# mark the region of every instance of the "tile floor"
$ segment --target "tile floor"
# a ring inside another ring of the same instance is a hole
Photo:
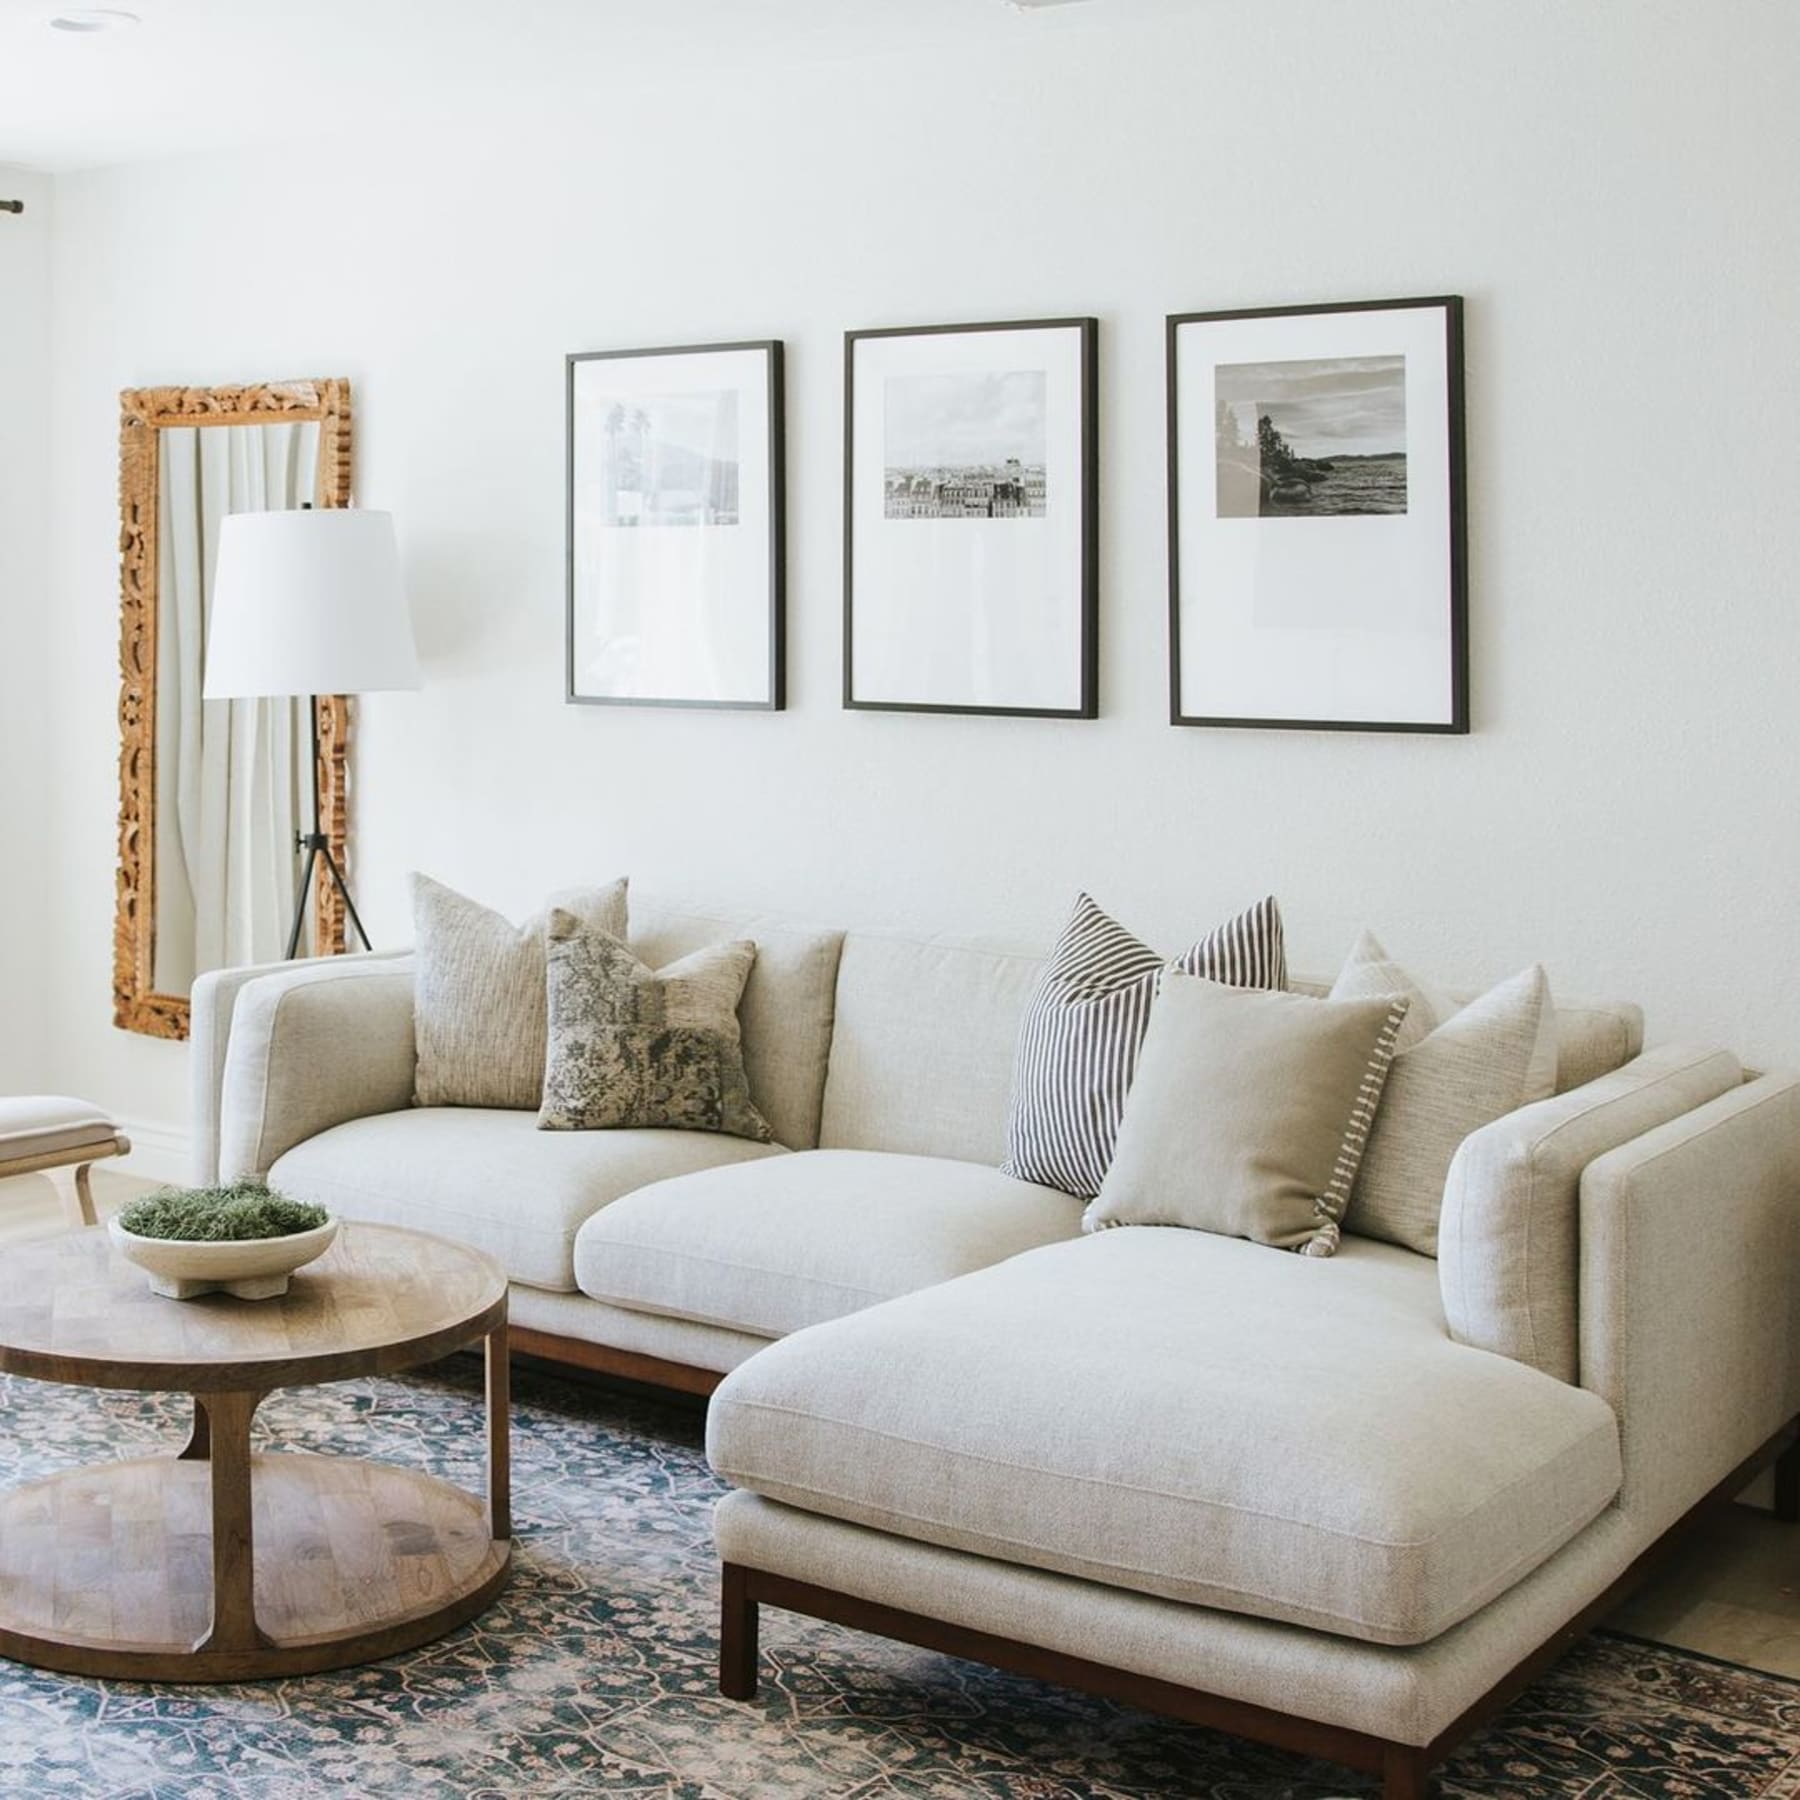
[[[1610,1620],[1614,1629],[1800,1680],[1800,1526],[1783,1525],[1762,1508],[1742,1504],[1698,1532],[1670,1563]],[[61,1230],[64,1224],[56,1194],[45,1177],[31,1176],[0,1182],[0,1250]],[[95,1199],[103,1216],[155,1184],[101,1166],[93,1172]]]

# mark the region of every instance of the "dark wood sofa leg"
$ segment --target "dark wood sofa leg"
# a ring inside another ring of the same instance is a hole
[[[719,1668],[719,1691],[729,1699],[747,1701],[755,1697],[758,1685],[758,1605],[748,1594],[748,1572],[743,1566],[726,1563],[721,1566],[721,1614]]]
[[[1776,1460],[1774,1467],[1775,1516],[1786,1523],[1800,1523],[1800,1439],[1796,1439]]]
[[[1427,1754],[1423,1749],[1389,1743],[1384,1756],[1382,1800],[1428,1800],[1433,1788]]]

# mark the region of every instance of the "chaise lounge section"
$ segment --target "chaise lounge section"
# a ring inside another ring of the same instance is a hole
[[[708,1452],[735,1490],[716,1515],[723,1574],[722,1689],[741,1699],[754,1693],[758,1607],[778,1606],[1045,1678],[1341,1762],[1381,1776],[1386,1800],[1427,1794],[1431,1769],[1626,1593],[1697,1514],[1730,1499],[1772,1460],[1782,1516],[1800,1518],[1794,1262],[1800,1241],[1800,1081],[1767,1075],[1743,1082],[1588,1161],[1575,1178],[1563,1290],[1535,1296],[1546,1357],[1558,1317],[1572,1325],[1578,1381],[1458,1340],[1449,1322],[1481,1275],[1454,1238],[1439,1261],[1347,1236],[1338,1257],[1318,1262],[1199,1232],[1147,1228],[1099,1233],[791,1337],[739,1369],[713,1396]],[[1584,1124],[1580,1091],[1507,1118],[1466,1145],[1461,1166],[1511,1167],[1552,1190],[1567,1180],[1556,1149]],[[1663,1051],[1644,1059],[1654,1088],[1697,1059]],[[1611,1079],[1627,1117],[1645,1101],[1632,1068]]]

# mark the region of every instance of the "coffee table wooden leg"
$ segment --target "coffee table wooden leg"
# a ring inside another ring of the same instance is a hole
[[[486,1397],[488,1440],[488,1474],[490,1533],[495,1540],[502,1541],[512,1538],[510,1494],[510,1367],[509,1332],[504,1321],[485,1339]]]
[[[196,1396],[193,1405],[193,1421],[189,1441],[178,1454],[178,1460],[207,1460],[210,1455],[210,1426],[204,1402],[200,1397]]]
[[[257,1627],[254,1600],[254,1562],[250,1430],[260,1393],[220,1392],[200,1396],[207,1417],[211,1479],[212,1543],[212,1619],[209,1633],[195,1646],[196,1650],[215,1652],[265,1648],[270,1642]]]

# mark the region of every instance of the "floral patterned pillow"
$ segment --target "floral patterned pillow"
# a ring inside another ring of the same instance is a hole
[[[620,939],[557,907],[546,920],[548,1057],[538,1128],[563,1130],[654,1128],[717,1132],[769,1143],[774,1134],[750,1098],[736,1009],[756,958],[756,945],[748,940],[708,946],[657,971],[645,966]]]

